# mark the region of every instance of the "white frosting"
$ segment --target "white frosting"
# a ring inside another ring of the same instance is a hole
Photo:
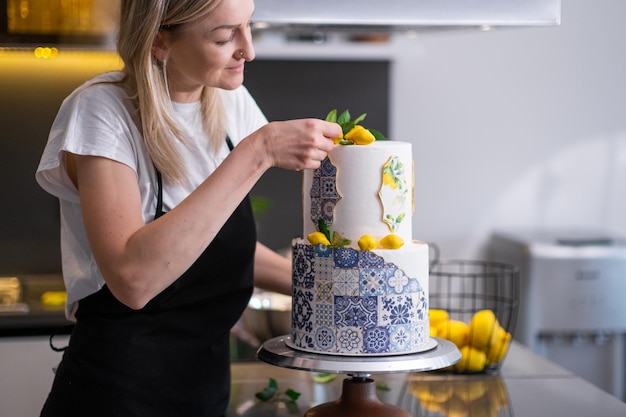
[[[404,167],[408,190],[408,197],[405,203],[405,216],[395,232],[406,242],[412,242],[412,213],[413,183],[412,148],[410,143],[394,141],[377,141],[369,145],[337,145],[329,154],[329,158],[337,170],[337,191],[341,197],[335,205],[333,224],[328,227],[332,231],[339,232],[342,236],[352,241],[351,247],[358,248],[357,241],[363,234],[369,234],[379,239],[392,232],[388,224],[383,221],[384,211],[383,206],[391,205],[391,201],[381,201],[382,167],[393,157],[397,157]],[[314,174],[314,170],[305,170],[303,178],[303,229],[304,237],[317,230],[317,224],[311,220],[311,200],[310,191]],[[384,196],[388,199],[394,196]]]
[[[371,251],[383,258],[385,262],[395,264],[398,268],[403,270],[405,274],[409,277],[417,278],[425,294],[429,295],[429,248],[427,243],[418,241],[414,241],[406,244],[401,248],[392,250],[388,249],[379,249]]]

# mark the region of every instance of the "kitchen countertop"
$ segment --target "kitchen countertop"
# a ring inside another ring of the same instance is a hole
[[[371,376],[377,386],[378,398],[385,403],[397,405],[415,416],[481,416],[552,417],[560,415],[571,417],[601,416],[606,417],[626,417],[626,403],[596,387],[578,376],[539,356],[515,342],[512,346],[498,375],[458,375],[439,372],[380,374]],[[330,383],[318,383],[313,380],[315,373],[277,367],[259,361],[233,362],[232,371],[232,396],[227,416],[301,416],[311,407],[338,399],[341,395],[342,383],[349,376],[337,375]],[[270,377],[278,382],[279,393],[289,388],[302,393],[297,402],[298,411],[292,414],[286,403],[262,403],[254,395],[266,386]]]

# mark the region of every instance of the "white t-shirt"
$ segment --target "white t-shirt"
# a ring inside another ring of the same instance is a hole
[[[136,172],[141,199],[143,219],[147,223],[154,219],[157,195],[157,182],[155,169],[144,145],[143,140],[134,120],[136,114],[125,92],[120,86],[101,81],[116,81],[122,78],[122,72],[113,72],[98,76],[82,85],[64,100],[54,122],[36,174],[36,179],[40,186],[60,199],[62,270],[67,293],[66,316],[72,320],[79,300],[99,290],[105,283],[93,257],[84,229],[78,193],[64,167],[63,152],[105,157],[127,165]],[[201,117],[199,113],[200,102],[192,103],[173,103],[174,113],[191,140],[186,145],[180,144],[179,149],[187,167],[188,182],[181,186],[163,183],[163,211],[169,211],[178,204],[203,181],[229,154],[228,146],[224,143],[218,153],[214,153],[202,129]],[[251,133],[268,122],[245,87],[241,86],[233,91],[218,90],[223,99],[227,119],[226,130],[235,146]]]

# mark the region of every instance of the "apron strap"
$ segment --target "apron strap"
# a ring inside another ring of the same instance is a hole
[[[155,167],[157,178],[157,183],[158,187],[157,194],[157,204],[154,218],[156,219],[162,215],[163,198],[162,176],[159,170]],[[234,148],[232,141],[228,135],[227,135],[225,140],[229,150],[231,152]]]

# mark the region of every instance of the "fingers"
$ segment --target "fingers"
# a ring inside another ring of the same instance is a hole
[[[324,136],[327,138],[332,140],[342,135],[342,131],[340,124],[328,122],[324,122],[325,124]]]
[[[274,166],[292,170],[313,169],[318,168],[321,162],[334,147],[333,139],[341,135],[341,128],[338,124],[316,119],[302,119],[283,122],[274,122],[267,126],[267,132],[272,132],[266,136],[266,149],[271,158]]]

